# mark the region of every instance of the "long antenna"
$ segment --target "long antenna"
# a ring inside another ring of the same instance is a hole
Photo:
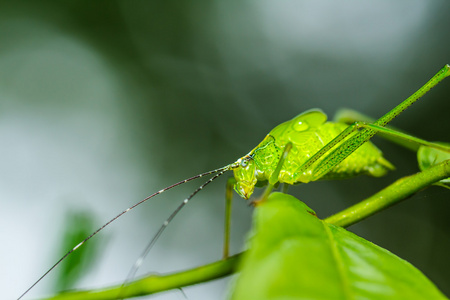
[[[180,204],[162,224],[157,232],[152,238],[142,253],[138,258],[133,266],[130,271],[126,279],[122,285],[122,289],[126,289],[126,284],[133,279],[136,273],[141,266],[149,252],[155,244],[158,239],[162,234],[169,224],[182,208],[200,191],[206,186],[213,181],[223,174],[228,171],[227,166],[219,170],[217,174],[216,174],[203,184],[194,191],[189,197],[185,198],[181,204]],[[121,298],[119,294],[119,299]]]
[[[21,296],[16,299],[19,300],[23,297],[49,273],[56,267],[72,253],[114,221],[129,211],[150,199],[157,195],[162,193],[175,187],[198,178],[212,174],[219,173],[209,180],[204,184],[197,189],[191,196],[184,200],[183,204],[173,213],[168,220],[169,222],[176,214],[189,200],[205,186],[212,181],[230,169],[233,164],[224,167],[203,173],[197,175],[181,181],[171,185],[154,193],[123,211],[110,220],[73,248],[64,255],[21,295]],[[156,236],[156,240],[165,228],[160,228],[159,232],[158,232]],[[151,248],[153,245],[149,244],[148,248]]]

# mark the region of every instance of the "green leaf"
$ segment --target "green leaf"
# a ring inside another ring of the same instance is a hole
[[[418,162],[420,170],[424,171],[425,170],[439,163],[450,159],[450,153],[430,147],[426,146],[420,146],[420,147],[417,153]],[[438,185],[448,188],[450,188],[450,178],[447,178],[440,181]],[[450,143],[436,142],[436,144],[450,147]]]
[[[231,296],[232,300],[265,299],[438,299],[448,299],[418,269],[386,250],[342,228],[327,223],[318,219],[312,210],[303,203],[291,196],[279,193],[272,193],[267,200],[257,205],[255,212],[253,233],[249,241],[249,248],[241,262],[240,273]]]
[[[79,279],[89,271],[94,265],[93,263],[98,253],[98,241],[96,240],[88,243],[74,252],[65,260],[61,264],[59,268],[59,275],[55,283],[55,289],[56,291],[71,289]],[[61,249],[60,253],[66,253],[68,249],[72,248],[94,231],[94,217],[87,211],[83,211],[74,209],[67,212],[65,219],[66,223],[61,240]]]

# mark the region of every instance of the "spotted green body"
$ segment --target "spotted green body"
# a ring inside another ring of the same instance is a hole
[[[305,170],[301,167],[316,153],[347,128],[347,124],[335,122],[327,122],[327,117],[321,110],[315,109],[303,113],[290,120],[279,125],[269,132],[265,139],[247,155],[239,159],[234,170],[234,174],[236,181],[234,188],[241,197],[247,199],[252,195],[256,183],[268,181],[274,172],[286,145],[290,142],[292,146],[278,176],[278,182],[290,184],[305,183],[320,179],[330,179],[347,178],[362,174],[378,177],[395,168],[382,156],[382,152],[371,142],[366,142],[350,155],[324,175],[318,178],[315,172],[315,168],[332,150],[328,152],[320,159]],[[344,139],[339,145],[352,138],[356,132]]]

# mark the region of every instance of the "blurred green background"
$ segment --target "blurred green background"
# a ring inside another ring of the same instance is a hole
[[[0,278],[3,298],[16,298],[61,256],[62,237],[69,212],[84,210],[95,216],[93,223],[99,226],[130,205],[163,187],[190,176],[228,164],[249,151],[276,125],[309,108],[321,107],[331,118],[338,108],[349,107],[375,117],[381,116],[422,85],[445,63],[450,63],[448,1],[344,1],[42,1],[0,1],[0,199],[3,213],[0,222],[2,240]],[[437,188],[430,189],[352,228],[355,232],[416,265],[449,296],[450,274],[449,191]],[[225,178],[221,178],[199,194],[171,225],[153,250],[139,273],[175,271],[213,261],[221,257]],[[156,229],[182,200],[199,185],[200,181],[164,194],[118,220],[93,241],[98,243],[99,256],[93,259],[91,272],[78,283],[77,287],[94,287],[123,281],[132,265]],[[417,171],[415,155],[376,138],[377,144],[399,169],[382,179],[364,178],[334,182],[319,182],[292,188],[291,193],[304,201],[321,216],[325,217],[370,195],[400,177]],[[445,81],[422,100],[392,123],[421,138],[449,141],[450,81]],[[232,252],[240,251],[251,221],[251,210],[244,201],[236,198],[233,209]],[[184,290],[189,299],[216,299],[225,297],[229,278]],[[53,272],[30,293],[30,298],[52,293],[58,272]],[[179,290],[157,296],[151,299],[184,299]]]

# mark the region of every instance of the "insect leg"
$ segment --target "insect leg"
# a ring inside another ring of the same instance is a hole
[[[225,198],[226,202],[225,214],[224,235],[223,255],[223,259],[225,259],[229,257],[230,233],[231,223],[231,221],[230,223],[231,217],[231,212],[233,196],[233,188],[236,182],[236,180],[234,177],[230,177],[227,181]]]
[[[396,138],[405,140],[414,143],[436,149],[441,150],[446,152],[450,152],[450,148],[443,145],[431,142],[415,137],[411,135],[394,130],[390,128],[387,128],[368,123],[361,122],[357,122],[357,127],[360,127],[369,128],[375,131],[377,131],[377,133],[382,133]]]
[[[283,193],[287,193],[290,186],[289,184],[285,183],[283,183],[282,191]]]
[[[312,165],[316,162],[323,157],[328,158],[344,145],[343,144],[330,154],[325,156],[326,153],[330,151],[336,146],[340,143],[351,134],[358,130],[355,123],[347,127],[343,132],[342,132],[317,152],[301,166],[298,170],[299,174],[304,173],[311,172],[314,174],[318,173],[317,169],[311,170]],[[365,142],[370,139],[371,135],[367,140],[361,141],[360,138],[362,137],[363,131],[359,132],[347,141],[356,141],[353,145],[348,146],[345,153],[340,156],[347,155],[338,161],[339,162],[331,165],[332,166],[324,170],[322,176],[315,176],[312,180],[318,179],[329,171],[335,166],[352,153],[361,145]],[[323,165],[327,166],[329,162],[325,159],[316,168]],[[363,129],[369,132],[371,129]],[[355,144],[358,140],[359,145]],[[308,182],[307,180],[302,182]],[[326,161],[326,163],[323,162]]]
[[[291,142],[288,142],[285,147],[282,155],[279,161],[275,170],[272,174],[269,180],[268,185],[264,192],[264,193],[260,199],[261,200],[254,201],[255,204],[259,203],[257,202],[265,201],[273,190],[274,186],[278,181],[278,177],[280,173],[284,163],[289,153],[293,146]]]
[[[300,169],[300,173],[311,172],[313,175],[311,180],[315,180],[319,179],[330,171],[363,144],[372,138],[378,132],[369,128],[364,128],[345,141],[343,140],[349,135],[358,130],[358,126],[355,122],[347,128],[340,134],[326,145],[309,159]],[[410,106],[441,81],[450,75],[450,65],[447,64],[424,85],[417,91],[379,119],[375,121],[373,125],[380,127],[383,127]],[[312,170],[311,168],[313,164],[321,158],[324,159]],[[336,146],[337,146],[333,151],[332,149]],[[332,153],[328,153],[331,149]],[[342,142],[339,146],[336,145]]]
[[[381,127],[371,124],[375,122],[375,119],[369,117],[356,111],[348,109],[340,109],[335,116],[334,121],[349,124],[356,122],[362,122],[362,123],[372,127],[372,129],[378,130],[378,135],[383,138],[415,152],[418,151],[421,145],[427,146],[435,149],[439,149],[449,153],[450,149],[447,147],[412,136],[401,130],[393,126]]]
[[[429,142],[406,134],[394,131],[394,130],[382,127],[376,124],[365,124],[360,122],[356,122],[343,131],[344,134],[347,130],[349,133],[345,134],[343,138],[339,138],[341,135],[334,139],[331,143],[338,138],[338,142],[334,143],[333,147],[352,132],[357,130],[362,127],[364,128],[352,137],[345,141],[330,153],[326,155],[322,161],[312,170],[313,176],[313,180],[319,179],[327,173],[351,154],[363,144],[369,140],[378,132],[382,132],[385,134],[394,135],[399,138],[405,139],[423,145],[448,152],[450,151],[448,147],[434,143]],[[323,148],[311,158],[315,158],[320,151],[320,156],[318,156],[314,162],[324,154]],[[302,173],[307,170],[302,167]],[[311,162],[308,167],[311,166]],[[305,165],[309,162],[308,160]]]

